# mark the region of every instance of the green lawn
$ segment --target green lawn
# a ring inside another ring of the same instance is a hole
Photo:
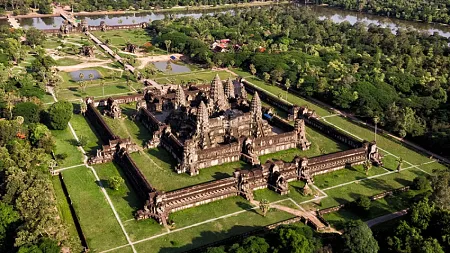
[[[250,231],[285,219],[292,218],[290,214],[272,209],[265,218],[256,210],[247,211],[237,215],[217,220],[213,222],[199,225],[185,230],[176,231],[164,236],[154,239],[135,244],[135,247],[138,252],[183,252],[206,244]]]
[[[385,173],[387,171],[380,167],[373,166],[369,171],[367,176],[362,165],[358,165],[351,168],[347,168],[343,169],[333,172],[315,176],[314,178],[314,182],[316,186],[322,189],[353,181],[367,178],[368,177]]]
[[[104,88],[104,94],[101,86],[89,86],[89,85],[85,88],[85,92],[82,92],[80,88],[75,88],[75,87],[68,89],[63,89],[57,93],[57,97],[59,100],[78,101],[82,98],[90,96],[96,98],[105,98],[109,96],[115,96],[130,94],[135,94],[135,91],[131,90],[127,87],[125,82],[121,83],[117,82],[110,85],[106,85]],[[131,83],[135,89],[140,89],[141,85],[137,83]]]
[[[291,162],[296,156],[305,157],[313,157],[345,150],[350,149],[345,145],[335,141],[329,138],[317,131],[311,128],[307,127],[306,132],[307,139],[311,142],[311,146],[309,150],[302,151],[302,150],[296,148],[278,152],[271,154],[260,156],[261,163],[265,163],[268,159],[278,160],[282,160],[287,162]]]
[[[107,38],[109,41],[109,46],[113,48],[117,48],[123,51],[127,43],[137,44],[138,47],[142,47],[147,42],[151,42],[152,38],[147,34],[146,30],[142,29],[132,29],[130,30],[112,30],[104,32],[100,31],[92,31],[92,34],[104,42]],[[155,47],[154,53],[159,54],[166,54],[166,51],[160,49]]]
[[[79,167],[62,172],[77,214],[81,224],[83,232],[87,238],[88,246],[93,250],[101,251],[116,247],[125,244],[127,241],[111,209],[99,187],[91,170],[84,167]]]
[[[71,133],[68,127],[63,130],[51,130],[52,134],[55,138],[56,144],[56,150],[54,150],[55,154],[62,154],[64,153],[68,155],[66,159],[65,159],[59,164],[57,169],[70,166],[81,164],[83,161],[83,156],[79,150],[78,150],[76,145],[76,141]]]
[[[56,66],[69,66],[76,65],[82,63],[82,61],[80,60],[78,60],[70,58],[63,58],[56,60]]]
[[[135,107],[136,103],[131,103],[129,104],[123,104],[119,106],[122,108],[122,118],[118,119],[112,119],[111,117],[105,116],[104,117],[105,120],[115,134],[123,138],[131,137],[132,141],[137,144],[141,146],[147,141],[153,137],[150,133],[142,123],[138,121],[133,121],[129,118],[136,113]]]
[[[379,147],[388,151],[396,155],[401,157],[408,162],[416,165],[431,161],[431,159],[412,150],[406,147],[400,143],[393,140],[387,138],[381,135],[377,135],[377,143]],[[339,116],[340,117],[331,117],[324,120],[343,129],[361,138],[368,140],[374,140],[374,133],[370,130],[359,126]]]
[[[370,196],[389,190],[399,188],[411,184],[414,178],[418,176],[425,175],[422,171],[412,168],[400,172],[399,174],[395,172],[390,174],[367,180],[361,181],[354,183],[331,189],[326,191],[329,197],[322,200],[322,204],[320,208],[325,208],[333,206],[350,201],[353,201],[359,198],[361,195]],[[332,177],[332,174],[329,176]]]
[[[69,205],[64,194],[61,183],[59,177],[55,176],[51,178],[53,185],[54,191],[56,196],[57,204],[59,215],[64,225],[68,232],[68,244],[70,245],[71,249],[78,252],[82,250],[81,242],[76,229],[73,216],[72,215],[69,208]]]
[[[233,69],[232,71],[239,75],[243,77],[248,81],[257,86],[266,90],[277,96],[277,95],[281,94],[284,99],[287,92],[277,86],[273,85],[268,85],[262,80],[257,77],[253,76],[249,73],[238,69]],[[292,94],[288,93],[287,96],[289,102],[296,104],[300,106],[306,106],[311,109],[315,110],[318,115],[322,116],[331,115],[329,111],[311,102],[299,97]]]
[[[135,153],[131,154],[132,159],[134,160],[139,168],[150,183],[159,190],[169,191],[214,180],[232,176],[232,174],[236,168],[249,167],[245,162],[234,162],[202,169],[200,171],[199,175],[193,176],[192,177],[185,173],[179,174],[175,173],[175,161],[171,155],[163,148],[157,148],[144,151],[144,154]]]
[[[372,201],[370,209],[366,212],[356,210],[351,207],[347,207],[335,212],[324,215],[324,217],[330,224],[338,229],[341,229],[344,222],[350,220],[360,219],[365,221],[410,207],[415,196],[424,192],[411,190],[406,192],[401,193],[374,201]]]
[[[74,114],[71,120],[72,127],[73,127],[75,132],[79,138],[85,138],[87,139],[87,143],[88,144],[83,147],[87,153],[92,154],[90,155],[95,154],[96,150],[101,148],[102,143],[101,141],[97,136],[94,129],[91,126],[87,120],[83,115],[79,114]]]

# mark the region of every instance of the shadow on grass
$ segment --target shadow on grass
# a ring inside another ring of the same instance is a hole
[[[99,180],[95,181],[98,186],[104,188],[108,188],[109,186],[108,181],[104,179]]]
[[[216,180],[227,178],[233,176],[227,173],[219,172],[215,172],[214,175],[211,176]]]
[[[214,243],[220,241],[217,245],[224,244],[230,244],[241,240],[245,237],[249,236],[249,233],[253,231],[257,231],[263,227],[259,226],[235,226],[227,231],[216,232],[212,231],[207,231],[201,232],[199,236],[192,239],[191,244],[185,245],[181,245],[181,243],[175,239],[169,241],[172,247],[166,247],[159,250],[160,253],[168,253],[183,252],[195,249],[197,250],[195,252],[203,252],[208,247],[212,247],[216,246]]]
[[[160,160],[170,165],[171,169],[175,168],[176,166],[176,162],[174,158],[169,154],[169,152],[162,148],[157,148],[155,149],[149,149],[147,152],[151,155],[158,158]]]
[[[254,209],[252,208],[255,207],[250,204],[246,202],[239,201],[238,203],[237,201],[237,205],[244,210],[249,210],[247,211],[252,212],[256,214],[260,214]]]

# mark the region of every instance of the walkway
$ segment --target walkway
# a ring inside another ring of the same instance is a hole
[[[78,25],[78,23],[77,23],[75,18],[70,14],[65,11],[60,7],[57,7],[56,10],[60,15],[63,19],[67,20],[69,23],[75,27],[79,26]]]
[[[366,221],[367,225],[370,227],[371,227],[378,224],[383,223],[390,220],[395,219],[402,216],[406,215],[408,211],[408,209],[404,209],[393,213],[382,216]]]
[[[19,22],[18,24],[18,20],[13,17],[10,17],[9,15],[8,19],[7,19],[9,23],[12,28],[17,29],[21,28]]]

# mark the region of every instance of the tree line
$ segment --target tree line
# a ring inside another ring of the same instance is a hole
[[[331,6],[339,7],[347,10],[360,11],[383,16],[399,18],[400,19],[415,21],[434,22],[448,24],[450,23],[450,1],[446,0],[435,0],[431,1],[413,0],[318,0],[314,3],[321,4],[327,4]]]
[[[352,25],[348,22],[334,23],[330,20],[321,20],[306,8],[286,7],[288,8],[272,7],[270,8],[240,10],[212,15],[205,15],[198,19],[187,17],[154,21],[148,29],[155,35],[154,45],[173,52],[183,53],[198,63],[210,66],[226,66],[243,68],[272,84],[281,84],[290,89],[295,89],[305,96],[311,96],[350,112],[359,117],[372,123],[376,120],[385,128],[403,137],[407,137],[420,142],[439,153],[448,154],[450,150],[449,105],[447,100],[449,84],[450,64],[448,40],[436,34],[429,35],[417,31],[400,29],[395,35],[389,29],[361,23]],[[213,53],[209,47],[216,39],[230,39],[231,42],[227,52]]]
[[[50,129],[65,129],[72,114],[73,108],[71,103],[64,101],[56,102],[46,109],[40,99],[45,93],[44,88],[52,84],[57,76],[53,70],[55,63],[51,57],[46,56],[41,46],[45,39],[45,35],[33,28],[25,32],[21,30],[12,30],[7,27],[0,27],[0,119],[0,175],[0,252],[13,252],[56,253],[60,252],[62,247],[67,246],[75,250],[80,248],[79,242],[74,241],[74,237],[70,236],[59,215],[53,185],[50,177],[49,168],[54,167],[69,155],[55,153],[56,143]],[[30,66],[20,72],[16,72],[13,66],[19,64],[30,54],[35,56]]]

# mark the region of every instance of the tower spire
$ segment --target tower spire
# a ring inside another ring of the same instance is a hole
[[[227,102],[225,98],[225,97],[223,84],[218,74],[217,73],[214,79],[211,83],[210,92],[210,97],[215,109],[216,110],[221,111],[219,110],[224,110],[228,107],[226,106]]]
[[[199,137],[199,144],[202,149],[207,148],[209,143],[210,143],[209,136],[209,117],[207,108],[204,102],[202,100],[197,110],[197,133]]]
[[[183,88],[179,85],[176,91],[175,109],[177,109],[181,107],[182,106],[186,107],[186,96],[185,96]]]
[[[228,78],[227,82],[225,86],[225,94],[226,98],[235,98],[235,95],[233,82],[231,78]]]
[[[258,137],[264,136],[263,126],[262,115],[262,108],[261,101],[257,92],[255,91],[254,95],[251,101],[250,110],[251,116],[250,135],[255,137],[256,138],[260,138]]]

